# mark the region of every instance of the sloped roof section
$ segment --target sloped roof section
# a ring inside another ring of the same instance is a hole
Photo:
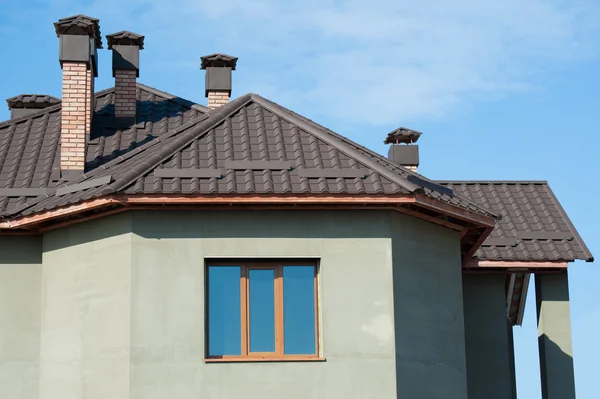
[[[592,255],[546,181],[438,181],[445,186],[501,216],[493,231],[474,256],[481,260],[524,261],[569,261],[580,260],[593,261]]]
[[[385,158],[290,111],[255,94],[248,94],[208,113],[207,117],[200,117],[183,124],[173,131],[159,136],[138,148],[95,169],[83,176],[81,182],[110,176],[110,183],[85,189],[62,196],[53,195],[20,212],[24,215],[51,209],[106,195],[119,193],[123,194],[242,195],[250,194],[341,195],[387,195],[421,193],[430,197],[489,216],[493,213],[421,177],[412,181],[413,173],[390,162]],[[416,182],[429,182],[425,186]]]
[[[0,123],[0,216],[12,214],[41,199],[36,190],[14,190],[21,189],[55,188],[59,183],[59,161],[61,104],[60,103],[25,116]],[[141,146],[159,136],[173,130],[206,112],[206,108],[138,83],[137,88],[137,107],[136,124],[128,127],[117,127],[114,122],[114,89],[105,90],[96,94],[96,107],[90,140],[88,144],[86,170],[92,170]]]

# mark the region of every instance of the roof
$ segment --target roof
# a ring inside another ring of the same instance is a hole
[[[9,109],[20,108],[45,108],[49,106],[55,105],[61,102],[61,100],[55,97],[49,95],[39,94],[22,94],[6,99]]]
[[[569,261],[580,260],[593,261],[593,256],[585,244],[546,181],[437,181],[445,186],[501,216],[493,231],[474,256],[482,260],[523,261]]]
[[[111,194],[196,194],[209,195],[282,194],[317,195],[326,194],[343,195],[378,194],[387,195],[420,193],[434,199],[493,218],[494,213],[406,169],[392,163],[385,158],[317,124],[255,94],[248,94],[204,115],[197,115],[171,130],[165,127],[163,134],[148,138],[147,142],[107,162],[101,157],[102,165],[91,162],[94,168],[68,185],[84,184],[81,189],[64,195],[45,195],[20,201],[21,207],[14,207],[11,215],[27,215]],[[139,126],[136,130],[144,132],[149,128],[147,123]],[[139,135],[137,140],[129,140],[140,144]],[[107,152],[96,150],[100,154]]]
[[[60,114],[61,104],[57,104],[25,116],[0,123],[0,216],[11,214],[39,195],[34,189],[24,193],[30,196],[16,195],[2,195],[2,189],[7,187],[39,189],[58,186],[59,165]],[[159,136],[173,130],[206,112],[207,108],[138,83],[137,88],[137,123],[133,126],[119,129],[114,122],[114,88],[96,93],[96,107],[92,130],[87,152],[86,169],[91,170],[137,148]]]
[[[397,195],[418,194],[489,218],[502,217],[489,237],[474,255],[479,259],[493,260],[570,261],[577,259],[592,260],[592,256],[546,182],[509,182],[433,181],[393,163],[386,158],[318,124],[256,94],[244,95],[219,108],[212,110],[138,83],[137,88],[137,112],[135,125],[122,128],[114,120],[114,88],[96,93],[96,108],[87,150],[86,173],[71,182],[61,181],[59,169],[60,123],[60,103],[18,118],[0,123],[0,218],[12,219],[112,194],[139,195],[266,195],[270,194],[317,195]]]

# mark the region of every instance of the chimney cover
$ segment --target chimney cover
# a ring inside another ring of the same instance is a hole
[[[201,57],[201,69],[205,69],[208,67],[228,67],[232,70],[236,70],[236,65],[238,58],[228,55],[215,53],[217,54],[213,54]]]
[[[410,144],[416,143],[422,133],[414,130],[403,127],[400,127],[389,133],[384,141],[384,144],[397,144],[401,143]]]
[[[40,110],[60,103],[61,100],[52,96],[40,94],[23,94],[6,99],[10,113],[10,118],[12,119],[30,115]]]
[[[144,36],[125,30],[112,34],[106,35],[108,49],[113,49],[113,45],[125,45],[138,46],[140,50],[144,48]]]
[[[85,15],[81,14],[65,18],[59,19],[59,21],[54,23],[56,33],[58,37],[65,34],[72,35],[87,35],[95,40],[96,48],[101,49],[102,47],[102,40],[99,25],[99,20]]]
[[[23,94],[6,99],[9,109],[42,109],[60,103],[61,101],[60,99],[49,95],[37,94]]]

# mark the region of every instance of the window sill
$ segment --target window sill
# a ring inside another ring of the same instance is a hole
[[[327,359],[319,357],[297,356],[271,357],[239,357],[231,356],[233,357],[212,358],[208,358],[204,359],[205,363],[239,363],[262,362],[325,362]]]

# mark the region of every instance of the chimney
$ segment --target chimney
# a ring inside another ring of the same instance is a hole
[[[61,151],[60,160],[61,177],[70,178],[68,177],[84,172],[86,143],[90,132],[94,106],[94,79],[97,75],[97,67],[98,63],[97,52],[102,46],[98,19],[82,15],[78,15],[61,19],[54,24],[57,35],[60,39],[59,59],[62,70]]]
[[[401,127],[387,134],[384,144],[391,144],[388,153],[388,157],[392,162],[402,166],[416,173],[419,163],[419,158],[418,145],[414,144],[419,140],[421,133],[404,127]]]
[[[40,94],[22,94],[10,98],[6,100],[10,111],[10,118],[12,119],[32,114],[40,110],[60,103],[61,100],[52,96]]]
[[[108,49],[112,50],[112,62],[113,76],[115,79],[115,114],[116,122],[120,125],[130,126],[135,123],[136,111],[136,78],[139,77],[139,51],[143,49],[144,41],[144,36],[128,31],[122,31],[106,36],[107,40]]]
[[[205,88],[205,95],[208,99],[208,109],[214,109],[220,107],[228,102],[231,94],[232,82],[232,71],[235,70],[238,58],[224,54],[213,54],[207,56],[201,57],[201,69],[206,69]]]

